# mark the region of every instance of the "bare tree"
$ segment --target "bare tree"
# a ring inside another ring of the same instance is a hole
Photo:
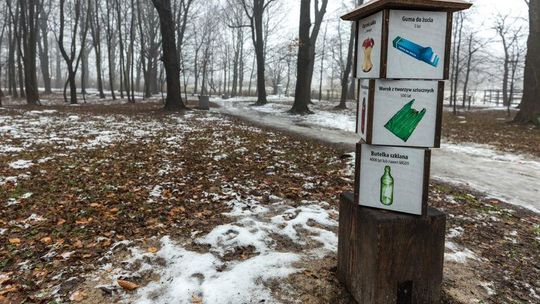
[[[310,32],[311,24],[311,0],[301,0],[300,14],[299,37],[299,45],[297,67],[297,81],[295,95],[295,100],[290,112],[294,114],[306,114],[311,112],[308,106],[311,101],[311,89],[314,67],[316,43],[320,30],[321,25],[327,8],[328,0],[322,0],[319,7],[319,0],[314,0],[313,4],[315,18],[312,30]]]
[[[264,29],[263,20],[264,14],[272,3],[273,3],[277,0],[239,0],[243,7],[249,21],[249,25],[251,30],[252,41],[254,46],[257,69],[257,93],[258,97],[256,105],[263,105],[267,103],[266,83],[265,74],[265,42],[263,34]]]
[[[4,63],[1,61],[2,57],[2,52],[3,48],[2,48],[4,40],[4,36],[6,32],[6,27],[8,26],[5,20],[8,20],[7,12],[7,8],[4,8],[4,11],[0,12],[2,14],[4,22],[3,20],[0,31],[0,108],[2,105],[2,99],[5,95],[2,89],[2,68],[4,67]]]
[[[109,86],[113,100],[116,100],[116,97],[114,89],[115,79],[115,69],[114,71],[115,63],[113,54],[115,53],[114,47],[114,43],[115,37],[113,27],[113,15],[110,9],[111,5],[110,0],[106,0],[106,15],[102,18],[102,22],[106,24],[106,32],[107,50],[107,54],[109,70]]]
[[[518,43],[519,33],[521,31],[521,27],[517,28],[514,27],[515,20],[512,22],[509,15],[501,15],[499,14],[496,19],[494,28],[502,43],[504,53],[503,64],[502,85],[503,101],[503,105],[509,107],[511,103],[510,98],[510,84],[512,81],[510,78],[511,74],[511,70],[514,54],[512,54],[513,46]]]
[[[77,53],[77,33],[81,31],[81,37],[87,37],[88,25],[81,22],[81,15],[86,13],[83,0],[74,0],[69,3],[72,10],[71,31],[70,53],[68,54],[64,46],[65,24],[66,23],[65,18],[65,6],[66,0],[60,0],[60,18],[59,33],[57,40],[60,51],[67,65],[68,71],[68,80],[66,86],[69,82],[70,92],[70,104],[77,104],[76,75],[81,59],[82,53],[84,50],[85,38],[83,38],[82,44]],[[64,89],[64,98],[67,103],[66,89]],[[90,18],[86,18],[87,22]]]
[[[15,32],[18,40],[19,66],[20,80],[22,76],[21,69],[21,59],[24,67],[24,88],[27,104],[35,105],[39,103],[39,95],[37,81],[37,69],[36,65],[37,49],[37,34],[41,2],[37,0],[31,0],[27,1],[23,0],[19,0],[18,3],[19,15],[19,25],[18,32]],[[8,1],[8,5],[11,5],[11,1]]]
[[[524,79],[524,88],[523,97],[519,112],[515,118],[515,122],[526,123],[533,123],[540,126],[540,39],[540,0],[526,0],[529,7],[529,34],[527,44],[527,52],[525,64]]]
[[[182,110],[186,108],[182,99],[180,85],[180,70],[176,45],[175,36],[174,20],[172,16],[170,0],[152,0],[160,19],[160,26],[162,39],[163,53],[163,62],[165,67],[167,83],[167,96],[165,106],[165,110]]]
[[[105,98],[103,87],[102,70],[102,63],[101,56],[102,58],[101,45],[101,24],[99,15],[100,13],[101,0],[94,0],[94,5],[90,5],[89,10],[91,14],[87,17],[90,18],[90,31],[92,39],[92,45],[94,49],[95,53],[95,59],[97,79],[97,85],[99,94],[99,98]]]
[[[39,53],[40,65],[41,70],[46,94],[50,94],[52,92],[51,87],[50,65],[49,62],[49,32],[48,21],[52,7],[51,0],[47,0],[47,6],[44,1],[43,1],[40,7],[40,13],[38,25],[38,33],[39,37],[38,42],[38,49]]]
[[[454,27],[458,30],[454,32],[452,57],[451,76],[450,80],[451,84],[450,101],[453,107],[453,114],[457,116],[457,98],[458,82],[460,77],[461,69],[461,63],[463,59],[461,55],[461,47],[463,42],[462,39],[465,16],[463,12],[458,12],[454,21]]]

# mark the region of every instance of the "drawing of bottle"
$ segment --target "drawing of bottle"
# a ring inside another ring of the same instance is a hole
[[[394,180],[391,174],[391,170],[390,166],[385,166],[385,170],[383,175],[381,179],[380,200],[382,204],[389,206],[393,204],[394,186]]]
[[[361,125],[361,133],[364,134],[365,134],[366,116],[366,100],[364,96],[362,104],[362,111],[361,116],[362,114]]]

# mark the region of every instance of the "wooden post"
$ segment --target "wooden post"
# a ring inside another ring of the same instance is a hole
[[[356,131],[359,139],[356,154],[354,195],[350,193],[343,194],[340,203],[337,276],[359,304],[385,304],[440,303],[443,272],[446,216],[441,212],[427,206],[431,149],[440,147],[441,124],[444,84],[441,80],[448,79],[453,12],[469,8],[471,4],[462,0],[374,0],[366,3],[341,18],[357,23],[354,76],[359,79],[358,86]]]
[[[441,294],[441,286],[443,275],[443,266],[446,216],[432,207],[428,209],[426,216],[422,217],[391,212],[362,207],[354,203],[352,192],[341,195],[339,224],[338,265],[337,275],[340,281],[344,283],[358,303],[368,304],[439,303]]]

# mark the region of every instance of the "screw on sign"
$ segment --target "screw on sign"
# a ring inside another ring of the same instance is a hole
[[[341,196],[338,254],[338,276],[358,303],[372,304],[418,303],[439,303],[442,283],[446,217],[444,213],[427,206],[431,155],[431,149],[440,147],[442,107],[445,80],[449,75],[449,55],[452,33],[452,14],[467,9],[472,5],[462,0],[375,0],[366,3],[341,18],[355,23],[357,28],[354,75],[358,82],[357,127],[358,139],[356,157],[354,195],[348,192]]]

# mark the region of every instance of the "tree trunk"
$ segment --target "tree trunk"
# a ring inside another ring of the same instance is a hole
[[[101,53],[101,28],[99,20],[99,14],[100,0],[94,0],[95,7],[93,6],[92,15],[88,17],[92,19],[90,23],[91,27],[92,43],[95,53],[95,57],[97,80],[97,85],[99,94],[99,98],[103,99],[105,96],[103,88],[102,70]]]
[[[22,32],[22,59],[24,62],[24,82],[27,104],[34,105],[39,103],[39,96],[37,80],[37,69],[36,65],[37,49],[37,23],[39,20],[39,12],[37,0],[19,0],[20,10],[20,32]]]
[[[462,104],[462,108],[465,108],[466,104],[467,98],[468,83],[470,78],[471,65],[472,63],[473,53],[472,48],[473,38],[472,33],[469,38],[468,49],[468,55],[466,68],[465,73],[465,77],[463,85],[463,89],[462,93],[463,99]]]
[[[335,108],[342,109],[347,109],[346,103],[349,89],[349,81],[352,68],[352,64],[354,51],[354,45],[356,29],[355,23],[351,23],[350,38],[348,46],[348,50],[347,59],[344,72],[343,74],[343,78],[341,82],[341,91],[340,104]]]
[[[171,7],[170,0],[153,0],[153,3],[160,17],[160,25],[162,37],[163,55],[163,60],[166,74],[167,86],[167,95],[165,107],[166,110],[180,110],[186,108],[182,100],[180,85],[180,74],[175,37],[174,24],[171,12]]]
[[[314,69],[315,53],[316,43],[327,5],[328,0],[322,0],[321,7],[318,7],[318,1],[315,1],[315,20],[313,28],[310,34],[311,20],[311,0],[301,0],[300,14],[299,37],[299,47],[297,65],[297,80],[295,96],[295,100],[290,112],[296,114],[304,114],[311,113],[307,105],[311,102],[311,87]]]
[[[311,97],[311,87],[310,78],[308,74],[311,63],[310,53],[312,48],[310,36],[311,18],[310,14],[311,0],[301,0],[299,34],[299,46],[297,64],[297,69],[298,73],[296,85],[295,100],[292,108],[289,112],[296,114],[306,114],[311,112],[308,107]]]
[[[463,26],[464,22],[463,21],[463,13],[459,12],[457,20],[459,26],[456,51],[455,62],[455,72],[453,82],[453,90],[451,98],[453,99],[453,114],[457,116],[457,94],[458,84],[460,69],[460,65],[461,57],[460,59],[461,50],[460,52],[462,40]]]
[[[113,54],[114,53],[113,46],[113,32],[111,24],[111,13],[108,8],[106,17],[107,23],[106,21],[107,26],[106,30],[107,34],[107,53],[109,69],[109,85],[111,93],[112,99],[116,101],[116,97],[114,89],[114,84],[115,80],[114,75],[115,71],[114,70],[115,64]],[[110,7],[109,0],[106,0],[106,7]]]
[[[527,43],[527,52],[525,64],[524,79],[524,90],[520,110],[515,118],[515,122],[526,123],[533,123],[540,126],[540,39],[540,0],[529,0],[529,35]]]
[[[257,3],[261,3],[259,6],[255,5],[254,10],[255,36],[255,49],[257,65],[257,100],[256,105],[263,105],[267,103],[266,83],[265,74],[265,59],[264,48],[265,46],[263,38],[263,12],[262,1],[254,1]]]
[[[39,49],[39,53],[40,65],[46,94],[52,93],[51,82],[50,70],[49,57],[49,45],[47,25],[48,14],[45,13],[44,8],[42,8],[41,13],[43,16],[40,17],[39,24],[40,43],[38,43]]]

